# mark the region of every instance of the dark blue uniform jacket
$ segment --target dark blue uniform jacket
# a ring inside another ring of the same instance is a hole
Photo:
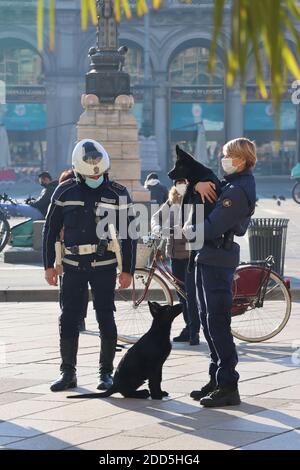
[[[250,220],[251,216],[254,212],[256,199],[256,190],[255,181],[252,172],[250,170],[240,173],[225,176],[225,180],[222,184],[222,191],[215,207],[205,219],[204,226],[204,245],[197,255],[196,260],[199,263],[217,266],[230,267],[235,267],[239,264],[240,258],[240,248],[238,244],[233,241],[226,246],[224,236],[232,234],[233,235],[242,236],[246,233]]]
[[[70,179],[60,184],[55,191],[47,215],[43,235],[43,257],[45,269],[53,267],[55,260],[55,243],[59,238],[61,229],[64,228],[64,243],[67,248],[88,244],[97,245],[103,234],[96,233],[97,223],[109,214],[115,215],[115,228],[118,233],[120,221],[128,227],[130,223],[134,223],[133,205],[127,190],[125,187],[116,182],[110,181],[105,176],[105,180],[98,189],[91,189],[82,180]],[[83,255],[65,255],[63,263],[65,269],[74,269],[78,268],[89,269],[105,269],[115,267],[117,263],[115,252],[107,250],[104,256],[99,257],[96,253]],[[136,250],[136,241],[129,236],[121,240],[122,264],[124,272],[133,273],[135,268]]]

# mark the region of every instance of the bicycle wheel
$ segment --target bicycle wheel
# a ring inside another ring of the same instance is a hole
[[[285,326],[290,317],[291,309],[291,298],[290,293],[284,282],[280,276],[272,271],[268,280],[268,272],[265,268],[254,266],[246,266],[237,269],[234,282],[233,291],[234,297],[232,313],[231,327],[233,336],[241,340],[248,342],[260,342],[268,340],[278,334]],[[261,289],[262,281],[266,281],[266,290],[262,307],[257,307],[256,305]]]
[[[10,226],[6,218],[2,217],[0,213],[0,252],[3,250],[7,243],[9,239],[10,235]]]
[[[298,181],[297,181],[292,190],[292,196],[294,200],[297,204],[300,204],[300,180]]]
[[[147,332],[151,325],[152,321],[152,317],[149,310],[148,301],[157,301],[162,305],[167,304],[172,305],[173,301],[171,293],[165,281],[158,275],[154,273],[151,283],[150,288],[147,293],[144,300],[136,307],[134,300],[137,301],[141,298],[144,292],[144,287],[149,275],[149,269],[140,268],[135,270],[134,279],[134,284],[135,288],[130,290],[117,290],[117,296],[118,300],[123,301],[122,305],[118,306],[116,314],[116,320],[118,332],[118,339],[123,342],[133,344],[138,341],[141,336]]]

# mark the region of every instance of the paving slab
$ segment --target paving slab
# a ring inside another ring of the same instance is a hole
[[[74,422],[63,423],[60,421],[49,421],[33,419],[23,418],[19,419],[12,419],[14,420],[0,422],[0,436],[7,436],[23,438],[33,437],[41,434],[68,427],[73,426],[78,423]]]
[[[294,430],[279,435],[270,437],[255,443],[245,446],[240,447],[241,450],[291,450],[300,450],[300,430]]]
[[[112,432],[108,437],[106,431],[93,428],[85,428],[83,433],[81,428],[71,427],[51,432],[34,437],[30,437],[24,440],[13,443],[6,446],[7,449],[30,450],[43,450],[49,448],[53,450],[60,450],[97,440],[97,439],[111,437],[116,433]]]
[[[168,449],[177,450],[215,450],[216,448],[219,450],[227,450],[250,443],[258,441],[271,436],[272,434],[251,432],[243,433],[236,431],[225,431],[209,429],[199,430],[192,433],[187,433],[166,439],[147,446],[140,447],[140,449],[155,450],[170,450]]]

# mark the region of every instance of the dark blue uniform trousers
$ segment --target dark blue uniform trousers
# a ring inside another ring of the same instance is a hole
[[[238,357],[231,330],[232,285],[235,268],[220,267],[208,265],[197,264],[196,270],[197,297],[199,304],[200,316],[204,334],[209,347],[211,360],[209,368],[209,373],[212,378],[215,378],[218,386],[228,388],[235,388],[239,379],[239,375],[235,369],[238,362]]]
[[[188,329],[190,337],[191,337],[199,333],[200,327],[200,320],[197,302],[196,297],[196,293],[195,274],[194,269],[190,272],[187,271],[189,259],[181,259],[171,258],[171,266],[172,272],[176,278],[184,283],[184,288],[186,292],[187,296],[187,300],[178,294],[177,294],[180,302],[183,306],[183,312],[184,320]]]
[[[78,323],[82,317],[82,310],[88,284],[90,284],[93,296],[93,301],[96,312],[96,317],[99,325],[100,335],[102,339],[116,340],[117,336],[117,330],[114,317],[114,309],[115,311],[114,301],[116,281],[116,269],[96,269],[87,270],[75,269],[66,269],[63,275],[61,291],[61,301],[62,313],[60,317],[60,333],[62,338],[73,338],[78,336]]]

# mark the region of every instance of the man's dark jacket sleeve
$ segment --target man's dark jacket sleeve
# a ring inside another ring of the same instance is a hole
[[[43,189],[39,197],[34,202],[30,203],[30,206],[35,208],[39,210],[45,218],[46,216],[49,205],[51,201],[51,198],[59,182],[55,181],[50,182],[47,187]]]
[[[54,267],[55,259],[55,243],[59,237],[61,230],[63,226],[63,218],[62,207],[55,202],[58,200],[57,196],[57,192],[56,190],[52,197],[51,204],[48,211],[43,231],[43,258],[44,268],[46,269]]]

